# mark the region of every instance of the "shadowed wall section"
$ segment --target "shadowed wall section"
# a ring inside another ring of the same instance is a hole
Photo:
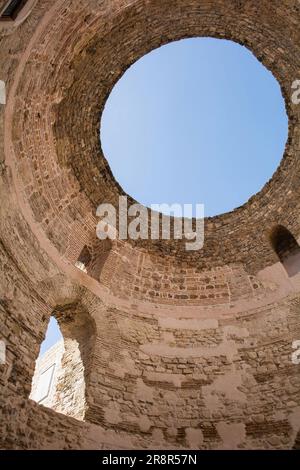
[[[270,238],[272,246],[278,257],[281,262],[285,268],[289,276],[292,276],[296,274],[300,271],[300,248],[298,243],[294,236],[283,226],[279,225],[272,230]]]

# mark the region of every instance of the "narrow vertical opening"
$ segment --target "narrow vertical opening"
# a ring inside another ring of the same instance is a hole
[[[87,389],[87,383],[91,369],[93,348],[95,337],[95,327],[94,322],[86,311],[77,304],[68,304],[56,308],[53,312],[44,341],[41,346],[40,356],[38,357],[32,383],[31,399],[58,412],[68,415],[83,421],[88,408]]]
[[[290,231],[286,227],[279,225],[274,227],[271,233],[270,238],[271,244],[280,261],[284,267],[287,273],[290,277],[296,275],[300,270],[300,248],[298,243],[296,239]]]
[[[88,272],[88,268],[91,262],[91,258],[92,260],[91,254],[89,248],[85,245],[80,254],[77,261],[76,260],[75,266],[79,269],[87,273]]]
[[[76,267],[86,273],[91,277],[98,281],[102,281],[102,273],[110,253],[112,249],[112,244],[111,240],[108,239],[104,240],[98,240],[91,249],[85,245],[80,254],[75,264]]]
[[[56,400],[57,379],[58,379],[61,369],[61,362],[64,350],[64,343],[62,334],[57,321],[54,317],[51,316],[47,329],[44,341],[42,342],[39,356],[36,362],[35,371],[32,382],[32,388],[30,398],[38,403],[48,407],[53,408]]]

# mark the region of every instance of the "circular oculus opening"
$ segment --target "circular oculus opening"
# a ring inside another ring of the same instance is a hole
[[[115,177],[125,192],[141,203],[149,207],[153,204],[192,204],[194,208],[197,203],[204,204],[205,216],[212,216],[230,211],[243,204],[269,180],[279,164],[283,154],[288,134],[288,119],[282,94],[277,80],[255,57],[247,48],[232,41],[209,38],[192,38],[173,42],[154,50],[137,61],[128,69],[114,87],[107,101],[102,115],[100,132],[102,149]]]

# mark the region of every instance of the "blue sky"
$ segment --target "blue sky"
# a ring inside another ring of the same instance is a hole
[[[148,207],[152,203],[204,203],[206,217],[226,212],[244,203],[270,179],[282,157],[287,136],[288,123],[280,88],[274,77],[254,56],[248,49],[231,41],[208,38],[194,38],[174,42],[153,51],[131,66],[115,86],[106,104],[101,122],[101,141],[103,150],[115,177],[126,192]]]
[[[246,48],[230,41],[207,38],[195,38],[175,42],[162,47],[145,56],[130,67],[116,85],[107,101],[101,122],[101,141],[103,150],[115,177],[126,192],[148,207],[153,203],[204,203],[206,217],[223,213],[243,204],[268,181],[278,166],[283,154],[288,132],[288,122],[279,85],[273,76]],[[46,338],[41,348],[42,354],[61,337],[56,321],[51,319]]]
[[[48,326],[45,338],[41,345],[40,352],[40,356],[42,355],[58,341],[63,338],[62,337],[57,321],[54,317],[51,317]]]

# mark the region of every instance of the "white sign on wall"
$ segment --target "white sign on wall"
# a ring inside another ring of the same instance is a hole
[[[2,364],[2,365],[6,363],[6,345],[4,341],[2,340],[0,340],[0,364]]]
[[[40,375],[38,379],[37,387],[34,399],[39,403],[46,399],[50,393],[52,382],[55,366],[55,364],[53,364]]]
[[[0,80],[0,104],[6,104],[6,99],[5,82],[1,80]]]

